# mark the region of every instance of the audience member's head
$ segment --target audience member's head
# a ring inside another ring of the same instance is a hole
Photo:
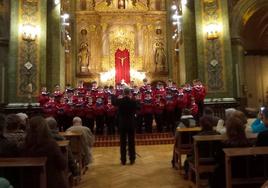
[[[46,121],[43,117],[39,116],[34,116],[36,117],[32,117],[29,121],[29,127],[27,130],[26,142],[25,144],[26,148],[30,148],[35,149],[34,146],[37,146],[44,143],[51,138],[51,137]]]
[[[73,126],[82,126],[82,119],[79,117],[74,117],[73,120]]]
[[[6,128],[6,119],[4,115],[5,114],[0,114],[0,136],[3,136],[4,132]]]
[[[19,129],[21,124],[21,120],[19,116],[15,114],[9,114],[7,117],[6,122],[7,120],[7,131],[15,131]]]
[[[241,111],[236,110],[236,111],[232,113],[232,117],[236,117],[240,119],[244,124],[247,124],[247,118],[245,114]]]
[[[187,108],[185,108],[184,110],[183,108],[182,115],[186,115],[184,116],[188,115],[191,115],[191,110]]]
[[[48,127],[52,130],[58,130],[58,126],[57,122],[54,117],[47,117],[46,120]]]
[[[25,130],[28,123],[28,115],[24,113],[18,113],[15,115],[19,116],[20,120],[21,120],[20,127],[21,129]]]
[[[213,120],[212,116],[207,115],[202,117],[201,117],[199,121],[200,126],[202,129],[202,131],[212,131],[213,129]]]
[[[203,115],[205,116],[209,115],[207,116],[213,116],[214,114],[214,113],[213,109],[209,107],[205,107],[204,110]]]
[[[129,96],[130,94],[130,89],[126,87],[127,88],[124,88],[123,92],[124,96]]]
[[[236,110],[237,109],[231,108],[229,108],[225,110],[225,120],[228,120]]]
[[[233,116],[229,118],[226,123],[226,134],[229,141],[231,141],[238,142],[238,143],[242,142],[246,140],[245,125],[243,121],[240,118]]]
[[[268,108],[264,108],[262,111],[262,120],[265,126],[268,127]]]
[[[13,187],[8,180],[2,177],[0,177],[0,187],[3,188],[13,188]]]

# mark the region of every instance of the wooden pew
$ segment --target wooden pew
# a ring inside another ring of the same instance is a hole
[[[46,164],[47,158],[45,157],[40,157],[36,158],[0,158],[0,168],[36,168],[40,169],[39,179],[40,181],[40,188],[47,188],[47,184],[46,169]]]
[[[76,160],[79,161],[79,165],[83,166],[82,165],[82,158],[81,145],[81,141],[82,133],[68,132],[60,132],[59,134],[63,136],[68,140],[70,141],[70,147],[73,154]]]
[[[190,154],[191,150],[192,152],[193,140],[193,136],[197,134],[197,133],[201,131],[201,128],[199,127],[195,127],[193,128],[177,128],[176,131],[175,142],[173,152],[173,160],[174,166],[175,168],[180,170],[182,167],[181,162],[181,156],[184,154]],[[183,140],[184,139],[186,140]]]
[[[70,171],[69,173],[68,160],[69,162],[68,153],[70,141],[68,140],[64,140],[62,141],[57,141],[57,143],[61,150],[64,155],[67,162],[66,170],[65,172],[66,176],[69,181],[69,187],[72,187],[73,181],[72,173]]]
[[[68,162],[68,150],[70,141],[68,140],[64,140],[62,141],[57,141],[57,143],[65,157],[67,162]]]
[[[233,157],[252,156],[268,155],[268,147],[249,147],[245,148],[227,148],[223,149],[223,150],[225,154],[225,159],[226,179],[226,188],[232,188],[232,185],[235,184],[241,184],[258,183],[262,183],[266,181],[267,179],[267,177],[259,177],[249,178],[251,177],[243,178],[232,178],[232,164],[231,160]],[[266,167],[268,167],[264,165],[264,169]]]
[[[84,174],[85,170],[84,168],[82,155],[81,146],[82,133],[79,133],[67,131],[68,132],[60,132],[59,134],[63,136],[68,140],[70,141],[70,147],[73,154],[74,158],[78,165],[80,173],[80,176],[75,179],[75,185],[76,183],[77,185],[81,178],[81,175]]]
[[[207,143],[208,145],[206,146],[210,149],[208,150],[212,150],[217,146],[212,143],[220,142],[227,139],[227,136],[225,135],[203,135],[199,136],[195,135],[197,136],[193,136],[194,142],[194,164],[190,163],[189,176],[187,177],[191,178],[191,171],[194,171],[195,173],[196,183],[196,187],[200,187],[201,182],[200,175],[200,174],[205,173],[210,173],[214,171],[215,165],[214,163],[213,165],[213,159],[212,157],[213,151],[209,151],[210,153],[209,152],[210,157],[208,157],[205,159],[203,159],[207,161],[211,161],[206,164],[202,164],[202,160],[200,157],[200,150],[199,146],[201,142]],[[257,134],[248,133],[247,136],[248,139],[252,141],[252,140],[256,140],[257,136]]]

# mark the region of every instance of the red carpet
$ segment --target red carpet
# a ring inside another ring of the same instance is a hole
[[[153,145],[170,144],[174,144],[174,137],[172,133],[155,133],[147,134],[149,133],[145,133],[143,134],[136,134],[136,145]],[[95,147],[104,147],[119,146],[120,144],[119,139],[119,135],[97,135],[95,139]]]

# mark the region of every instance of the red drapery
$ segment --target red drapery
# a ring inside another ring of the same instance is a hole
[[[119,49],[118,48],[115,54],[115,82],[117,83],[122,82],[120,81],[124,79],[125,83],[130,83],[130,64],[129,51],[126,49],[122,51]]]

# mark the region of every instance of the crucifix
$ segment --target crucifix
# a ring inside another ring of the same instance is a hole
[[[123,66],[124,60],[128,57],[120,57],[122,58],[119,57],[117,58],[121,60],[121,66]]]

